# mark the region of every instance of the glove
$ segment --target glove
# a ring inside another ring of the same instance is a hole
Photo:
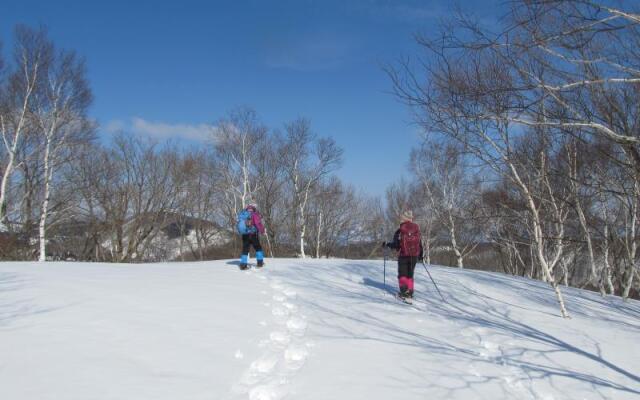
[[[383,241],[382,243],[382,247],[387,247],[388,245],[386,241]]]

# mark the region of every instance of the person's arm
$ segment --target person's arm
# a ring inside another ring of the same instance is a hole
[[[385,242],[385,246],[394,249],[399,250],[400,248],[400,229],[398,229],[395,233],[392,242]]]
[[[264,234],[265,233],[265,229],[261,219],[261,214],[260,216],[259,212],[255,211],[252,215],[252,218],[254,225],[257,229],[260,234]]]

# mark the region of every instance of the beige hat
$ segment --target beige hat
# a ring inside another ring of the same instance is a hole
[[[405,210],[401,215],[401,220],[404,221],[412,221],[413,219],[413,214],[411,210]]]

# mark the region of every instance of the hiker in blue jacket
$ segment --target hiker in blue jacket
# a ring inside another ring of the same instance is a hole
[[[257,267],[264,267],[264,254],[259,239],[259,235],[265,233],[265,229],[263,225],[261,216],[254,202],[249,202],[245,208],[238,214],[237,223],[238,232],[242,237],[242,251],[240,261],[240,269],[248,269],[248,258],[250,247],[253,246],[257,262]]]

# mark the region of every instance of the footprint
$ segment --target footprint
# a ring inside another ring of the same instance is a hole
[[[286,324],[287,327],[290,332],[296,335],[303,335],[305,332],[307,327],[307,323],[304,319],[295,317],[293,317],[288,320]]]
[[[267,374],[271,372],[274,368],[278,362],[277,358],[273,356],[266,356],[251,363],[250,370],[253,374]]]
[[[283,307],[275,307],[272,309],[272,313],[275,317],[284,318],[285,318],[289,316],[289,312],[287,308]]]
[[[301,368],[305,361],[308,355],[308,351],[306,347],[300,346],[290,346],[285,352],[284,356],[287,368],[292,369],[297,369]]]
[[[297,294],[297,293],[295,290],[288,288],[284,290],[283,289],[283,294],[289,298],[292,299],[296,298]]]
[[[283,306],[287,308],[291,313],[294,313],[298,311],[298,307],[295,305],[291,303],[286,302],[282,304],[284,305]]]
[[[483,375],[479,372],[478,372],[476,368],[472,365],[468,368],[469,373],[470,373],[476,377],[480,377]]]
[[[303,347],[300,347],[297,346],[289,348],[285,351],[285,360],[289,361],[290,362],[297,362],[304,361],[308,355],[308,351]]]
[[[282,398],[283,393],[278,393],[281,391],[274,385],[261,385],[257,386],[250,390],[249,395],[249,400],[276,400]]]
[[[276,344],[285,346],[288,345],[291,339],[289,335],[287,333],[279,331],[275,331],[270,334],[270,341]]]
[[[273,291],[270,301],[263,302],[264,305],[270,307],[273,318],[268,322],[264,320],[258,323],[264,327],[277,325],[277,330],[271,331],[268,336],[259,342],[259,347],[263,348],[264,354],[259,358],[252,362],[241,379],[236,385],[235,393],[239,395],[248,396],[249,400],[280,400],[288,394],[290,381],[305,363],[311,350],[316,345],[311,341],[305,340],[304,335],[307,328],[307,322],[304,316],[299,314],[300,307],[291,300],[297,299],[297,292],[279,280],[269,278],[270,286]],[[239,349],[236,353],[236,358],[243,357]]]
[[[498,344],[491,342],[487,341],[483,341],[481,342],[482,348],[479,353],[482,357],[487,358],[491,358],[496,357],[501,354],[500,346]]]

